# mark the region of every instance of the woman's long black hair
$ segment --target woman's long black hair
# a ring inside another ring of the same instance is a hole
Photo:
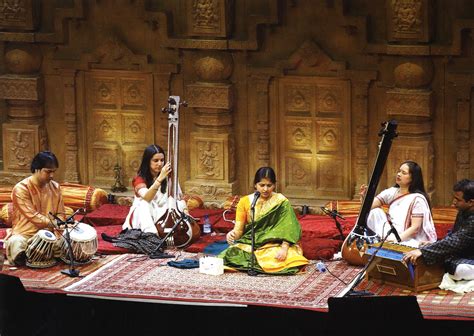
[[[409,170],[412,180],[410,184],[408,189],[410,193],[418,193],[423,195],[426,199],[431,210],[431,204],[430,199],[428,195],[425,190],[423,177],[421,167],[417,163],[413,161],[407,160],[400,165],[406,164],[408,166]],[[399,185],[395,183],[395,187],[399,187]]]
[[[154,181],[153,177],[150,170],[150,163],[152,159],[155,154],[159,153],[163,154],[165,158],[166,163],[166,158],[164,150],[160,146],[152,144],[145,148],[142,159],[141,164],[137,173],[140,176],[145,179],[147,188],[150,188]],[[166,179],[162,181],[160,189],[162,193],[165,193],[167,184],[167,180]]]

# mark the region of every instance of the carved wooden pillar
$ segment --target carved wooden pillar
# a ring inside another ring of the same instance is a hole
[[[357,78],[358,76],[350,76],[355,78],[351,78],[352,106],[352,120],[351,124],[352,130],[353,156],[355,159],[353,166],[353,173],[355,185],[353,185],[353,199],[359,199],[359,186],[363,184],[367,184],[370,178],[369,174],[368,151],[369,142],[368,131],[368,89],[370,80],[375,79],[375,72],[372,78]]]
[[[419,59],[402,63],[395,68],[394,73],[396,88],[386,91],[386,111],[389,118],[397,119],[399,123],[398,131],[399,137],[394,141],[390,155],[387,162],[387,169],[389,184],[391,184],[400,163],[406,160],[416,161],[422,168],[426,187],[428,193],[434,193],[434,166],[433,127],[432,123],[433,105],[433,91],[427,87],[432,79],[432,64],[430,60],[424,59]]]
[[[254,151],[249,154],[249,175],[253,180],[253,174],[259,167],[266,166],[270,166],[270,142],[269,97],[269,83],[271,76],[267,74],[260,74],[256,73],[249,76],[249,84],[248,97],[249,111],[255,111],[256,115],[249,117],[249,124],[256,120],[256,129],[254,132],[254,125],[249,125],[250,143],[255,143],[257,146],[249,146],[249,149]]]
[[[473,78],[468,74],[451,74],[448,79],[454,87],[456,96],[455,99],[456,103],[455,107],[456,115],[455,125],[457,134],[455,139],[456,145],[456,169],[455,167],[456,180],[458,180],[472,176],[471,171],[471,159],[470,154],[471,148],[470,144],[471,120],[471,91],[474,84]]]
[[[168,114],[162,113],[160,107],[166,107],[168,104],[167,100],[170,95],[170,81],[171,73],[156,73],[153,75],[155,86],[155,92],[154,96],[156,101],[154,102],[154,106],[158,107],[155,111],[155,143],[166,149],[167,138],[168,132]]]
[[[21,44],[8,46],[5,55],[6,67],[9,73],[0,76],[0,99],[6,99],[8,121],[2,125],[4,165],[4,175],[19,173],[29,174],[31,161],[36,152],[47,149],[47,138],[44,123],[43,98],[43,77],[37,73],[41,67],[42,56],[39,48],[31,45]]]
[[[78,154],[78,136],[77,123],[75,79],[76,74],[76,70],[67,70],[63,69],[60,72],[62,78],[64,103],[63,104],[66,129],[66,137],[65,141],[66,147],[65,157],[66,161],[65,165],[65,173],[64,180],[73,183],[79,183],[80,181],[79,175]]]
[[[194,124],[195,131],[191,133],[190,164],[190,180],[185,182],[186,192],[203,196],[208,200],[222,201],[229,196],[236,193],[236,185],[234,167],[235,162],[234,155],[234,134],[232,129],[233,85],[227,82],[232,72],[233,64],[231,54],[211,53],[203,54],[194,64],[195,70],[199,80],[186,86],[186,99],[190,107],[194,108],[195,113]]]

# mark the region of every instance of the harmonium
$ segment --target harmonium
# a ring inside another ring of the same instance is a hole
[[[416,248],[394,243],[385,242],[381,248],[379,243],[370,245],[364,253],[363,260],[367,263],[375,252],[375,256],[371,263],[368,267],[366,273],[366,279],[372,280],[412,290],[416,292],[436,288],[440,284],[445,271],[442,263],[430,265],[426,265],[422,257],[418,258],[415,266],[411,263],[406,263],[402,260],[403,254]]]

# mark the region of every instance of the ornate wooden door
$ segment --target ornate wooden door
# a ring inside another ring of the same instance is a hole
[[[131,185],[131,179],[135,176],[140,164],[144,148],[153,142],[153,101],[152,78],[151,74],[125,71],[105,70],[87,72],[85,77],[86,97],[86,138],[88,179],[90,184],[108,189],[114,184],[115,178],[114,168],[117,164],[122,168],[123,182],[129,189]]]
[[[278,80],[278,116],[277,120],[278,166],[281,191],[288,197],[295,199],[350,199],[351,136],[350,131],[350,84],[347,80],[317,77],[289,76]]]

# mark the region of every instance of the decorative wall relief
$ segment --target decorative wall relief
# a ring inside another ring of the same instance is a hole
[[[189,36],[202,36],[225,37],[229,35],[232,21],[233,5],[233,0],[186,0],[187,34]]]
[[[387,14],[387,24],[388,40],[392,42],[416,41],[417,42],[429,42],[431,37],[432,23],[432,0],[386,0]]]
[[[221,157],[223,157],[223,144],[218,142],[204,141],[198,141],[197,146],[198,152],[197,154],[199,163],[198,167],[198,171],[196,175],[197,178],[202,178],[221,179],[223,175],[222,166],[219,162]]]
[[[206,53],[198,54],[194,63],[194,69],[199,81],[186,85],[186,98],[189,107],[194,108],[194,124],[195,132],[191,132],[190,169],[190,179],[185,184],[186,190],[191,190],[196,193],[210,193],[201,186],[209,184],[205,181],[213,180],[215,188],[211,195],[217,199],[234,194],[236,190],[235,176],[234,141],[232,114],[234,86],[227,81],[233,71],[233,61],[231,55],[224,53]]]
[[[88,168],[88,181],[102,187],[110,187],[114,177],[113,167],[117,164],[123,169],[124,185],[129,186],[138,169],[137,160],[140,161],[145,147],[154,141],[153,130],[153,104],[151,75],[137,72],[110,70],[96,70],[86,73],[85,80],[87,89],[86,94],[86,116],[87,124],[86,131],[88,157],[96,157]]]
[[[8,119],[2,126],[3,153],[5,174],[7,175],[11,172],[22,172],[26,174],[30,173],[29,165],[36,152],[47,149],[48,144],[46,131],[44,125],[43,96],[44,96],[43,77],[38,72],[42,62],[41,51],[39,47],[22,44],[11,44],[7,49],[5,55],[6,74],[0,76],[0,99],[5,99]],[[3,7],[3,14],[6,15],[8,5],[18,5],[20,11],[26,10],[32,3],[5,3],[0,3],[0,11]],[[7,16],[11,19],[25,19],[19,11],[17,16]]]
[[[39,126],[35,125],[31,125],[3,124],[3,149],[5,166],[5,170],[13,172],[30,172],[30,167],[31,161],[40,148],[40,140],[38,136],[39,132]]]
[[[40,2],[35,0],[0,0],[0,29],[34,30],[37,28],[40,11],[39,13]]]
[[[334,197],[347,198],[349,193],[349,181],[343,177],[349,175],[350,161],[346,153],[350,153],[350,135],[347,131],[349,125],[349,87],[347,81],[336,78],[331,79],[314,77],[293,76],[279,79],[279,85],[280,109],[279,114],[272,117],[279,121],[276,134],[283,135],[276,138],[280,156],[277,161],[283,162],[279,175],[283,185],[282,192],[291,197],[301,199],[318,197],[323,199]]]
[[[427,87],[432,79],[432,63],[424,58],[406,61],[395,67],[394,72],[395,83],[397,88],[386,90],[386,110],[388,117],[396,119],[399,123],[397,140],[392,145],[391,154],[387,160],[387,186],[393,184],[393,177],[402,162],[409,160],[416,161],[422,168],[426,188],[428,193],[434,193],[434,165],[433,161],[434,157],[432,116],[433,112],[433,92]]]

